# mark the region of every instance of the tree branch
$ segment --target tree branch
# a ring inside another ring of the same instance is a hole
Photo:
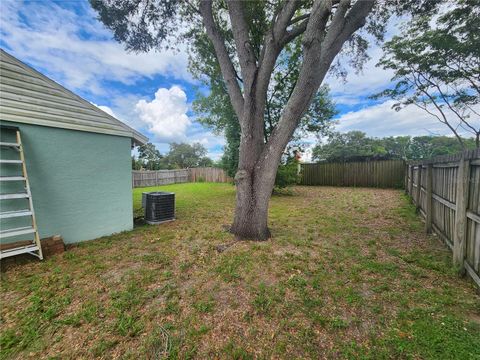
[[[453,67],[447,62],[445,62],[445,66],[454,72],[457,71],[461,72],[464,79],[466,79],[471,85],[474,90],[479,94],[480,94],[480,86],[469,76],[468,71],[464,71],[464,68],[467,67],[466,64],[462,63],[458,64],[457,68]]]
[[[241,70],[242,78],[244,82],[244,91],[249,92],[254,80],[257,67],[255,55],[251,46],[249,34],[249,28],[245,18],[244,9],[244,1],[232,0],[227,2],[232,29],[232,31],[235,42]]]
[[[432,112],[428,109],[426,105],[423,105],[423,106],[418,103],[412,103],[416,106],[421,109],[425,111],[432,116],[436,117],[438,121],[443,123],[443,120],[436,114]]]
[[[310,15],[310,13],[306,13],[308,14],[304,14],[292,19],[288,22],[288,25],[292,25],[296,23],[305,19],[309,19],[308,18]]]
[[[325,35],[327,22],[331,11],[331,4],[320,0],[316,0],[313,6],[303,38],[304,48],[303,63],[294,89],[283,111],[279,121],[272,133],[259,159],[258,167],[268,166],[269,158],[279,156],[293,134],[303,114],[307,109],[311,100],[324,78],[334,58],[338,54],[346,40],[357,30],[365,24],[366,18],[373,8],[374,0],[367,0],[357,1],[352,7],[349,0],[341,0],[335,12],[331,23]]]
[[[478,112],[472,107],[468,104],[464,104],[471,112],[480,117],[480,113]]]
[[[297,26],[290,30],[287,30],[285,34],[280,42],[280,45],[282,48],[293,40],[300,35],[305,32],[306,28],[307,28],[308,20],[305,20]]]
[[[416,86],[419,90],[421,92],[430,100],[442,117],[443,121],[437,116],[436,116],[439,121],[445,124],[454,133],[463,149],[465,149],[464,143],[462,139],[457,132],[449,122],[440,106],[437,103],[435,99],[425,88],[420,79],[415,76],[415,69],[410,66],[413,78]],[[432,114],[425,105],[424,110],[430,114]]]
[[[448,98],[448,95],[446,95],[437,82],[435,82],[429,78],[424,75],[423,73],[419,72],[419,75],[432,86],[437,89],[437,90],[440,95],[440,96],[448,107],[459,119],[462,123],[470,129],[475,135],[477,131],[477,129],[467,122],[464,116],[457,111],[451,104]]]
[[[202,16],[204,26],[205,26],[208,37],[212,41],[224,80],[235,112],[238,119],[242,119],[243,111],[244,99],[239,85],[237,81],[237,77],[236,72],[227,50],[224,40],[215,23],[212,12],[212,0],[205,0],[200,2],[199,10]]]
[[[287,42],[283,40],[285,36],[286,30],[295,12],[301,4],[301,1],[291,0],[286,0],[276,16],[274,17],[270,31],[266,34],[264,43],[262,47],[261,54],[259,60],[259,68],[257,78],[257,96],[263,99],[266,95],[271,75],[277,59],[281,51]],[[291,37],[291,39],[299,35],[306,30],[300,32],[296,32],[297,35]],[[305,27],[308,20],[305,20]]]

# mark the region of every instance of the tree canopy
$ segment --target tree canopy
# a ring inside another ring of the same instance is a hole
[[[198,167],[206,167],[213,166],[214,164],[213,160],[208,157],[206,148],[199,143],[190,144],[184,143],[172,143],[171,142],[169,152],[163,156],[153,143],[148,143],[138,148],[138,159],[132,156],[132,169],[137,170],[144,169],[149,170],[176,169]]]
[[[163,157],[158,149],[156,149],[155,145],[149,142],[145,144],[138,147],[138,160],[133,157],[132,160],[132,165],[133,169],[138,170],[142,169],[151,170],[158,170],[164,168],[164,164]]]
[[[195,143],[191,145],[186,143],[171,143],[169,152],[165,155],[165,162],[169,168],[189,168],[203,166],[209,166],[213,163],[207,156],[206,158],[207,151],[205,147],[199,143]]]
[[[417,15],[407,23],[403,32],[384,45],[384,56],[378,64],[384,68],[393,70],[395,86],[382,92],[374,97],[389,97],[399,101],[393,107],[399,111],[403,106],[414,105],[424,110],[448,127],[463,146],[462,131],[469,133],[475,137],[477,147],[480,147],[480,108],[476,105],[480,104],[480,2],[476,0],[457,0],[438,10]]]

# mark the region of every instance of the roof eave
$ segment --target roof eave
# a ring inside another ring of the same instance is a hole
[[[113,116],[107,113],[95,105],[81,97],[45,75],[18,59],[6,52],[4,49],[0,48],[0,53],[5,56],[11,59],[16,63],[17,63],[27,71],[32,72],[37,76],[59,88],[62,91],[78,101],[89,107],[104,117],[106,117],[112,120],[115,125],[122,127],[126,132],[120,135],[121,129],[114,129],[110,131],[101,131],[94,127],[88,128],[86,126],[81,129],[77,127],[77,130],[96,133],[108,133],[123,136],[130,136],[134,143],[138,145],[143,145],[148,142],[148,138],[134,129]],[[64,123],[63,126],[56,126],[54,127],[69,128],[74,128],[72,127],[65,127]],[[34,123],[31,121],[21,121],[25,123]]]
[[[132,133],[132,139],[135,145],[139,146],[144,145],[148,142],[149,139],[140,133],[135,131],[133,132]]]

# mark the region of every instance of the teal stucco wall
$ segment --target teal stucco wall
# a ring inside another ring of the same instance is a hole
[[[1,122],[1,124],[16,126],[20,128],[32,194],[33,203],[40,235],[42,239],[59,233],[66,243],[75,243],[126,230],[132,229],[133,223],[131,172],[131,138],[40,126]],[[19,200],[2,201],[2,211],[18,208]],[[10,174],[21,167],[17,165],[2,165],[2,177]],[[13,220],[19,226],[28,219],[9,219],[10,223],[3,219],[2,228],[14,226]],[[12,140],[13,132],[1,130],[2,141]],[[17,155],[10,150],[2,150],[2,158],[13,158]],[[14,184],[2,185],[1,193],[12,192]]]

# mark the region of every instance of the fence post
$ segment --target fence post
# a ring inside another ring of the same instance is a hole
[[[425,214],[425,229],[426,233],[431,233],[432,229],[432,192],[433,184],[433,164],[429,164],[427,165],[426,176],[426,195],[425,199],[426,205]]]
[[[418,165],[417,174],[417,185],[415,199],[416,197],[416,204],[417,208],[421,208],[420,199],[421,193],[422,171],[423,165],[421,164]]]
[[[459,163],[457,178],[456,200],[455,223],[453,245],[453,262],[455,266],[459,268],[459,273],[464,273],[464,262],[466,247],[466,231],[467,219],[466,212],[468,204],[469,177],[470,161],[463,156]]]
[[[158,171],[155,171],[155,185],[158,186],[159,185],[158,180]]]
[[[409,164],[409,174],[410,180],[408,192],[411,198],[413,199],[413,165],[411,164]]]

